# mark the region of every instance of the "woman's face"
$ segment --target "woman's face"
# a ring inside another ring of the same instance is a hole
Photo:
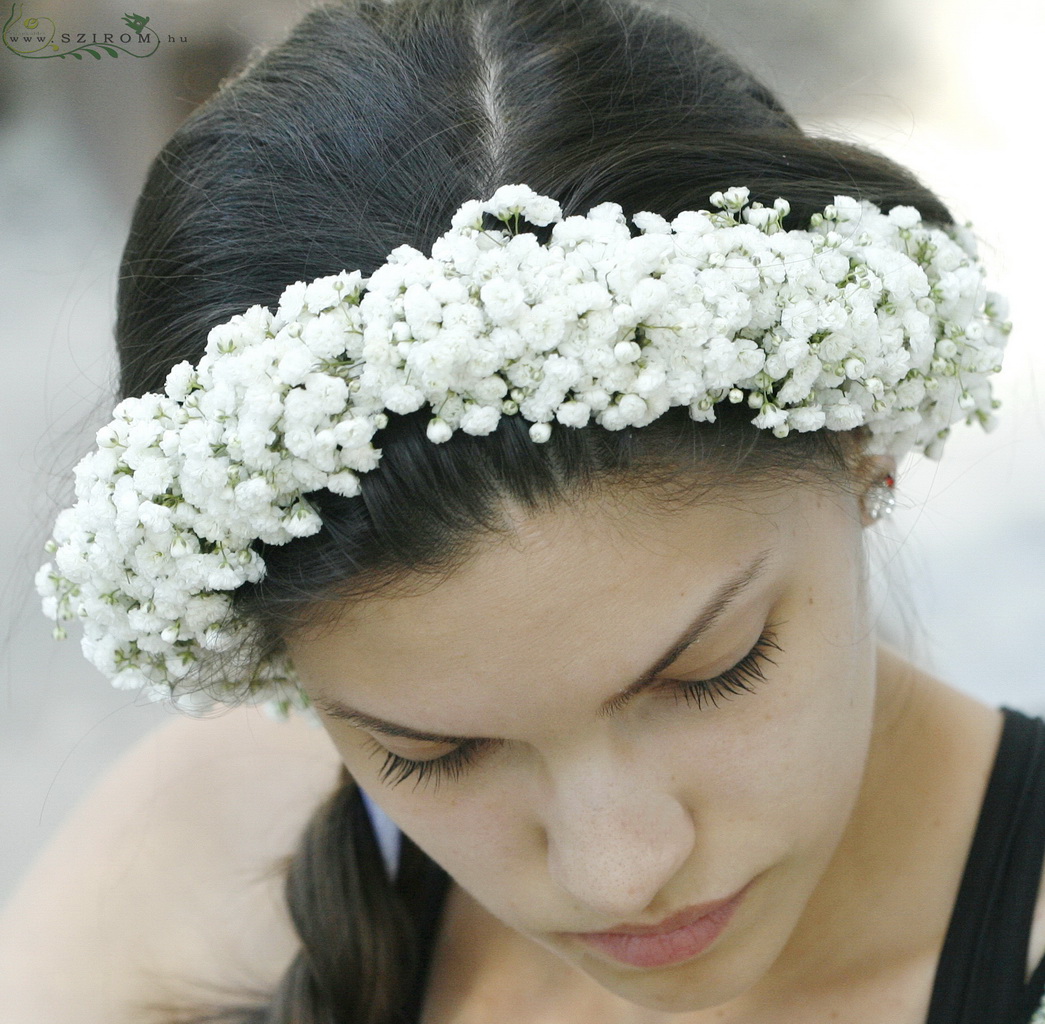
[[[678,1011],[717,1005],[741,994],[765,975],[786,944],[841,838],[859,790],[870,736],[874,698],[874,651],[865,609],[862,533],[854,499],[798,487],[656,514],[596,500],[542,514],[515,513],[513,535],[488,538],[459,572],[414,594],[388,593],[347,605],[336,625],[293,639],[289,652],[349,771],[411,838],[497,919],[575,963],[610,990],[640,1005]]]

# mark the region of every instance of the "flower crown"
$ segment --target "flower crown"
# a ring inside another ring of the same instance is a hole
[[[608,430],[645,426],[674,406],[686,406],[692,419],[713,421],[718,402],[748,403],[755,425],[782,437],[792,431],[865,429],[871,453],[939,455],[951,424],[962,419],[992,425],[990,374],[998,370],[1008,330],[1000,297],[986,291],[969,230],[926,226],[913,207],[898,206],[885,213],[870,203],[839,195],[801,231],[782,228],[789,203],[753,204],[745,187],[710,196],[714,211],[684,211],[670,221],[650,211],[633,214],[634,237],[619,205],[607,202],[564,220],[558,202],[523,185],[505,185],[488,200],[464,202],[427,256],[406,244],[398,246],[369,278],[347,271],[286,287],[274,313],[259,304],[211,329],[199,364],[179,363],[169,372],[163,393],[123,400],[75,472],[77,503],[59,514],[48,549],[54,556],[36,575],[46,614],[58,622],[83,619],[83,653],[116,685],[191,707],[254,696],[283,711],[307,704],[283,655],[237,664],[217,657],[239,649],[250,628],[233,614],[231,591],[265,576],[265,564],[252,542],[279,545],[319,531],[322,523],[306,494],[324,488],[348,497],[359,493],[359,476],[378,467],[381,453],[372,443],[388,417],[431,407],[428,438],[443,443],[457,430],[485,436],[507,415],[522,415],[534,443],[546,442],[554,429],[597,423]],[[225,673],[201,692],[199,671],[214,659]],[[532,229],[551,226],[544,242]]]

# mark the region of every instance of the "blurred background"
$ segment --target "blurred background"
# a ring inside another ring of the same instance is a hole
[[[1004,404],[996,432],[958,426],[942,464],[913,459],[899,474],[900,509],[875,541],[877,605],[885,634],[922,664],[988,701],[1045,713],[1045,676],[1036,642],[1045,630],[1045,350],[1040,333],[1042,216],[1031,203],[1041,171],[1037,145],[1044,7],[1029,0],[669,0],[659,1],[708,31],[758,73],[811,130],[869,144],[916,170],[979,235],[992,286],[1010,297],[1014,329],[998,393]],[[54,643],[31,584],[54,513],[71,497],[70,470],[110,414],[115,365],[111,342],[116,270],[133,203],[149,162],[180,121],[253,49],[278,40],[309,6],[300,0],[144,0],[143,9],[162,44],[149,58],[28,59],[0,48],[0,477],[0,884],[0,902],[53,829],[114,757],[169,713],[111,689],[81,657],[76,639]],[[61,31],[125,32],[126,0],[26,0],[0,11],[2,18],[50,17]]]

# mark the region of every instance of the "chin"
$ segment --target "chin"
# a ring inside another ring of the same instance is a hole
[[[728,969],[724,963],[716,966],[690,963],[668,968],[636,970],[626,969],[615,970],[604,966],[583,965],[583,969],[604,988],[630,1003],[652,1010],[665,1013],[683,1013],[704,1010],[724,1005],[742,995],[757,983],[762,972],[754,970]]]

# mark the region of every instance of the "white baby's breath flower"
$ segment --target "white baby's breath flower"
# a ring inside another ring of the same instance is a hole
[[[428,439],[435,443],[444,443],[449,440],[452,435],[452,429],[448,423],[443,419],[439,417],[434,417],[429,423],[426,429]]]
[[[747,188],[733,187],[711,196],[712,211],[682,211],[670,222],[650,210],[633,214],[634,238],[619,204],[602,202],[583,215],[563,218],[558,201],[516,183],[461,205],[427,256],[404,243],[368,279],[348,271],[285,287],[274,314],[260,303],[212,328],[199,364],[179,363],[167,375],[163,394],[124,399],[75,471],[77,503],[57,516],[47,562],[34,577],[45,613],[57,623],[82,621],[84,654],[115,683],[192,709],[250,694],[284,713],[306,705],[286,657],[276,654],[207,690],[195,678],[210,656],[234,657],[251,630],[234,615],[231,592],[265,577],[265,564],[253,543],[282,544],[319,532],[323,521],[304,495],[324,488],[349,498],[360,494],[360,475],[379,467],[381,452],[371,441],[390,419],[429,407],[428,438],[443,444],[458,430],[481,436],[495,431],[501,415],[522,415],[535,445],[549,441],[555,424],[580,429],[594,420],[608,431],[645,425],[675,406],[686,406],[693,420],[714,421],[716,402],[748,403],[754,426],[784,437],[791,431],[868,429],[868,451],[899,457],[912,448],[937,458],[952,424],[966,418],[989,428],[995,421],[989,377],[997,369],[1009,330],[1004,299],[986,289],[970,231],[927,226],[912,206],[883,212],[870,203],[839,195],[803,229],[782,229],[789,204],[752,205]],[[552,226],[546,245],[524,226]]]
[[[502,412],[498,407],[476,405],[470,407],[461,417],[460,427],[464,432],[475,435],[487,435],[496,429]]]
[[[304,307],[307,284],[305,281],[298,281],[285,287],[278,302],[276,324],[281,324],[297,320],[300,316]]]
[[[189,361],[182,361],[174,366],[169,372],[165,382],[165,393],[175,401],[180,402],[184,400],[195,377],[195,368]]]
[[[787,415],[789,425],[799,431],[810,431],[820,429],[825,425],[826,417],[822,408],[818,404],[790,409]]]

